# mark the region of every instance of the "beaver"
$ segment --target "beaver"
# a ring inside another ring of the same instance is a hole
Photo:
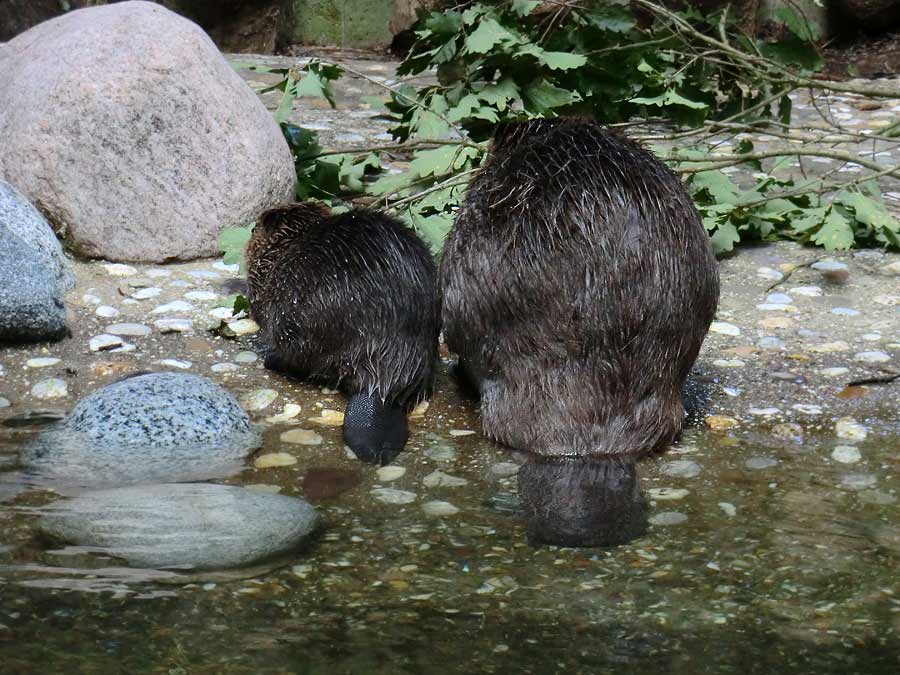
[[[430,393],[437,356],[438,317],[435,263],[426,245],[399,221],[380,212],[358,209],[332,215],[321,203],[306,203],[274,208],[260,215],[246,251],[251,315],[261,327],[260,336],[271,349],[264,366],[299,378],[335,386],[349,397],[343,424],[344,441],[362,460],[386,464],[402,449],[408,437],[407,411]]]
[[[457,373],[478,390],[483,427],[487,436],[513,448],[552,456],[643,456],[675,441],[682,427],[683,407],[680,390],[697,356],[717,306],[719,287],[718,269],[702,221],[680,180],[652,155],[628,139],[585,119],[557,118],[514,122],[498,129],[486,161],[471,184],[446,242],[439,272],[445,342],[459,357]]]

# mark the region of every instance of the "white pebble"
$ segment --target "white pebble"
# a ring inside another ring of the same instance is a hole
[[[491,466],[491,474],[498,477],[509,477],[517,474],[520,468],[518,464],[511,462],[500,462]]]
[[[106,264],[102,265],[111,276],[130,276],[136,274],[137,270],[131,266],[123,264]]]
[[[151,334],[151,327],[141,324],[131,323],[119,323],[110,325],[106,327],[106,333],[113,335],[133,337],[142,337]]]
[[[671,501],[680,500],[687,496],[690,492],[689,490],[682,488],[676,488],[664,487],[662,488],[652,488],[648,490],[649,497],[654,500],[661,501]]]
[[[877,481],[876,476],[869,474],[847,474],[842,477],[841,482],[845,487],[856,490],[868,488],[876,485]]]
[[[55,365],[61,362],[61,359],[54,357],[38,357],[27,360],[25,365],[29,368],[41,368]]]
[[[690,478],[696,477],[702,470],[700,465],[690,460],[675,460],[664,463],[661,469],[661,473],[668,476]]]
[[[101,298],[95,295],[91,294],[84,294],[82,297],[82,301],[87,304],[98,305],[101,303]]]
[[[89,344],[89,351],[96,352],[109,350],[123,345],[123,340],[117,336],[106,334],[101,334],[90,339]]]
[[[882,335],[879,333],[866,333],[861,336],[863,340],[868,341],[878,341],[882,339]]]
[[[430,516],[448,516],[457,514],[459,512],[459,508],[446,501],[435,500],[424,503],[422,506],[423,511]]]
[[[754,408],[749,408],[748,413],[757,416],[769,416],[777,414],[781,412],[779,408],[772,407],[762,408]]]
[[[50,378],[39,382],[34,385],[31,390],[31,395],[36,398],[41,399],[46,399],[59,398],[68,396],[67,384],[64,380],[57,378]]]
[[[449,432],[449,436],[459,437],[471,435],[475,434],[476,432],[472,430],[451,429]]]
[[[242,335],[251,334],[259,331],[259,326],[254,320],[247,318],[249,319],[242,319],[228,323],[228,327],[235,335]]]
[[[274,390],[270,389],[260,389],[250,392],[241,398],[241,403],[245,410],[252,411],[256,411],[261,410],[269,406],[278,397],[278,393]]]
[[[732,517],[736,516],[736,507],[732,504],[728,502],[719,502],[718,505],[727,516]]]
[[[757,269],[757,275],[762,278],[774,280],[778,280],[782,279],[783,275],[780,271],[769,267],[761,267]]]
[[[866,427],[850,417],[842,417],[835,423],[835,431],[837,436],[844,439],[858,441],[863,441],[867,436],[867,431]]]
[[[682,524],[687,522],[688,518],[686,514],[674,511],[669,511],[656,514],[649,519],[649,522],[654,525],[669,526]]]
[[[792,305],[783,303],[764,303],[756,305],[757,309],[764,311],[792,311],[793,309]]]
[[[131,297],[138,300],[150,299],[158,296],[162,293],[162,289],[157,287],[147,287],[139,290],[132,294]]]
[[[157,269],[150,269],[145,272],[148,277],[155,278],[169,277],[171,274],[170,270],[155,268]]]
[[[157,363],[164,366],[177,368],[180,369],[188,369],[192,367],[192,362],[174,359],[162,359],[164,360],[157,361]]]
[[[743,367],[746,365],[744,361],[739,359],[717,359],[713,361],[713,365],[718,367],[735,368]]]
[[[219,296],[218,294],[210,291],[203,291],[199,290],[197,291],[190,291],[184,294],[184,297],[190,300],[205,301],[216,300]]]
[[[781,293],[771,293],[766,298],[766,302],[773,304],[789,304],[793,302],[793,299],[789,295]]]
[[[255,352],[251,351],[241,351],[236,354],[233,360],[237,363],[252,363],[258,361],[258,356]]]
[[[216,272],[207,270],[193,270],[186,273],[191,277],[199,279],[215,279],[222,278],[220,274]]]
[[[115,317],[119,315],[119,310],[113,306],[102,305],[97,307],[95,311],[96,315],[103,318],[111,318]]]
[[[871,363],[879,363],[891,361],[891,357],[886,353],[882,351],[868,351],[866,352],[860,352],[854,355],[855,360]]]
[[[291,403],[289,403],[284,406],[282,413],[265,418],[266,423],[274,424],[283,423],[295,418],[302,410],[301,406]]]
[[[11,402],[7,399],[3,397],[0,397],[0,408],[6,408],[11,406]]]
[[[376,476],[380,482],[390,482],[398,479],[406,474],[406,468],[399,466],[383,466],[376,470]]]
[[[738,336],[742,333],[739,327],[730,323],[719,321],[713,321],[709,330],[714,333],[732,336]]]
[[[819,371],[820,374],[826,377],[838,377],[849,373],[849,369],[845,367],[831,367],[829,368],[825,368]]]
[[[412,492],[390,488],[374,488],[371,492],[376,499],[384,503],[399,505],[412,503],[416,499],[417,495]]]
[[[821,297],[823,294],[822,288],[818,286],[803,286],[799,287],[790,288],[790,292],[796,295],[808,297]]]
[[[154,325],[162,334],[188,332],[192,330],[193,324],[191,319],[167,318],[155,320]]]
[[[860,314],[859,311],[851,308],[839,307],[835,307],[830,310],[831,314],[842,316],[856,316]]]
[[[772,458],[758,456],[756,457],[752,457],[746,460],[744,464],[748,468],[754,470],[761,470],[773,467],[777,465],[778,461]]]
[[[811,415],[818,415],[822,413],[822,409],[820,406],[813,404],[792,404],[792,409],[796,410],[804,414]]]
[[[151,312],[153,314],[157,314],[171,312],[188,312],[194,310],[194,306],[187,302],[181,300],[177,300],[154,308]]]
[[[862,456],[859,450],[855,446],[839,445],[841,446],[836,446],[832,452],[831,456],[835,461],[846,464],[853,464],[859,462]]]
[[[224,362],[222,363],[217,363],[213,364],[210,368],[212,372],[219,373],[228,373],[237,371],[240,367],[236,364],[228,362]]]
[[[422,482],[425,486],[430,488],[439,487],[460,487],[468,484],[468,480],[447,474],[439,470],[435,470],[423,478]]]
[[[234,315],[233,308],[229,307],[218,307],[209,311],[208,314],[213,317],[219,319],[224,320],[231,319]]]

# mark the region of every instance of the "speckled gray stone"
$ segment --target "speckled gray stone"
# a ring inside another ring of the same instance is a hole
[[[0,180],[0,296],[0,343],[17,343],[60,339],[67,334],[63,292],[74,286],[74,277],[60,245],[48,223],[27,199],[12,186]]]
[[[244,457],[260,444],[260,435],[232,395],[208,379],[185,373],[153,373],[128,378],[99,389],[79,402],[59,426],[45,431],[26,450],[22,461],[37,480],[45,479],[57,484],[93,487],[107,487],[146,482],[177,482],[227,476],[241,469]]]
[[[195,484],[169,484],[123,488],[93,492],[47,506],[38,524],[43,532],[68,542],[101,550],[107,554],[125,559],[133,566],[154,568],[207,569],[238,567],[286,553],[296,548],[318,525],[319,517],[314,508],[301,499],[231,486],[199,483]]]

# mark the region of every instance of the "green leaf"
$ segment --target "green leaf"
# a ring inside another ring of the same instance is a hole
[[[443,245],[443,243],[453,224],[453,219],[452,215],[444,213],[433,214],[425,217],[418,216],[412,210],[408,210],[408,215],[414,227],[425,242],[429,245],[433,252],[439,252]]]
[[[497,82],[486,86],[478,92],[479,98],[489,104],[495,105],[500,112],[505,111],[510,101],[513,101],[519,98],[519,90],[512,78],[504,78]]]
[[[690,100],[682,96],[673,90],[669,90],[655,97],[638,97],[630,99],[629,102],[637,104],[648,105],[654,105],[662,107],[666,105],[678,105],[698,110],[705,109],[709,107],[706,103]]]
[[[733,250],[735,244],[740,241],[740,236],[736,227],[730,222],[720,224],[716,232],[712,235],[711,240],[714,252],[717,255]]]
[[[519,16],[522,17],[529,15],[536,8],[541,4],[540,0],[512,0],[511,4],[511,8],[514,13]]]
[[[477,156],[480,152],[475,148],[457,145],[445,145],[435,149],[418,151],[410,165],[410,171],[419,177],[440,176],[451,173],[455,169],[460,169],[468,160]]]
[[[467,53],[487,54],[495,45],[513,40],[514,36],[502,26],[494,19],[489,18],[481,21],[475,31],[466,38],[464,50]]]
[[[457,11],[446,11],[444,12],[432,12],[425,22],[425,26],[435,34],[442,36],[454,36],[462,30],[463,20],[463,14]]]
[[[793,232],[799,234],[817,228],[822,224],[824,219],[830,208],[826,206],[807,209],[803,210],[804,216],[791,220],[791,227]]]
[[[728,204],[733,204],[737,203],[740,190],[727,175],[717,170],[711,170],[695,173],[691,179],[690,184],[693,189],[698,190],[704,190],[717,202]]]
[[[334,100],[327,82],[321,78],[319,74],[314,72],[307,72],[294,87],[294,93],[297,98],[306,96],[317,98],[322,98],[328,101],[332,108],[336,108]]]
[[[280,102],[274,114],[275,121],[280,124],[286,121],[292,110],[295,96],[293,87],[287,84],[284,88]]]
[[[853,245],[854,239],[854,233],[849,220],[836,209],[833,207],[825,218],[821,228],[812,236],[812,241],[823,246],[828,250],[839,250],[848,249]]]
[[[577,91],[572,91],[558,87],[546,80],[541,80],[528,86],[524,93],[524,97],[529,104],[529,108],[535,112],[542,113],[583,100]]]
[[[858,192],[844,192],[838,198],[841,203],[853,209],[856,219],[860,222],[871,226],[877,229],[888,229],[895,232],[900,231],[900,225],[887,210],[884,205]]]
[[[385,197],[388,197],[409,187],[412,181],[419,177],[409,172],[404,173],[390,174],[383,176],[369,185],[369,189],[373,194]]]
[[[604,6],[599,3],[595,3],[598,7],[586,15],[586,18],[591,25],[602,30],[617,33],[624,33],[629,31],[636,26],[636,21],[629,11],[623,8],[609,5]]]
[[[587,58],[583,55],[566,52],[552,51],[547,51],[533,44],[528,44],[517,51],[517,55],[527,55],[535,57],[541,64],[552,70],[569,70],[579,68],[587,63]]]
[[[788,5],[779,6],[774,13],[775,18],[786,26],[795,35],[802,40],[808,42],[814,42],[819,39],[820,35],[819,28],[817,24],[807,19],[804,15],[800,14],[792,7]]]

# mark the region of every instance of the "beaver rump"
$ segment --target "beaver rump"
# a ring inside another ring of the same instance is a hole
[[[260,217],[247,249],[248,281],[251,315],[261,327],[261,337],[272,349],[265,366],[298,377],[338,387],[350,398],[344,422],[345,441],[364,459],[379,462],[389,461],[407,440],[406,412],[430,392],[436,362],[438,325],[435,264],[426,246],[400,222],[376,211],[356,210],[332,215],[324,206],[309,202],[272,209]]]
[[[703,224],[680,180],[657,159],[636,144],[586,119],[551,119],[516,123],[500,128],[485,164],[473,181],[446,244],[440,271],[444,336],[450,349],[459,355],[459,371],[478,388],[483,429],[488,436],[511,447],[551,456],[638,456],[671,443],[681,430],[683,414],[680,392],[715,313],[719,288],[717,267]]]

